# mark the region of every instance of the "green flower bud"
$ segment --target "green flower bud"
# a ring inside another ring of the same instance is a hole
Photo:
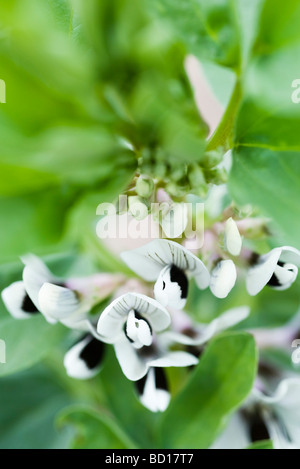
[[[203,165],[208,168],[214,168],[222,162],[224,156],[224,152],[221,148],[218,152],[218,150],[214,151],[206,152],[204,156]]]
[[[188,174],[188,178],[192,189],[196,189],[200,186],[207,186],[205,176],[202,170],[199,166],[195,164],[189,168]]]
[[[154,190],[154,183],[152,179],[151,179],[147,176],[141,175],[138,179],[136,183],[136,191],[137,193],[140,197],[147,198],[151,196]]]
[[[224,168],[218,168],[208,171],[205,172],[205,175],[208,182],[217,185],[219,185],[227,183],[228,179],[228,174]]]
[[[182,186],[172,181],[168,183],[166,187],[166,191],[173,197],[183,198],[188,192],[188,187],[186,186]]]

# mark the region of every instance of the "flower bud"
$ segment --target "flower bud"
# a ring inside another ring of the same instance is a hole
[[[154,188],[154,183],[152,179],[151,179],[147,176],[141,175],[138,179],[136,183],[136,191],[139,197],[147,198],[151,196],[153,192]]]
[[[237,226],[236,222],[231,218],[226,221],[224,240],[225,248],[231,255],[235,256],[239,256],[241,252],[242,246],[242,239]]]
[[[223,299],[227,297],[235,285],[237,278],[237,273],[235,265],[232,260],[223,260],[216,266],[212,273],[211,278],[210,288],[213,294],[218,298]]]
[[[204,157],[204,161],[203,163],[205,167],[210,168],[214,168],[220,164],[222,162],[224,154],[222,150],[217,150],[215,151],[210,151],[205,153]]]

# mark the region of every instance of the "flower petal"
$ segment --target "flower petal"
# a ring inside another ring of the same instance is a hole
[[[179,268],[190,273],[194,277],[199,288],[204,289],[209,287],[210,275],[203,262],[184,247],[173,241],[157,239],[142,247],[132,251],[127,251],[122,253],[121,256],[125,263],[137,274],[148,281],[156,281],[161,271],[165,266],[174,264]]]
[[[187,226],[188,220],[188,209],[186,203],[173,203],[170,207],[167,213],[163,216],[161,224],[163,231],[167,238],[179,238],[185,230]]]
[[[278,405],[285,408],[293,408],[299,406],[299,413],[300,411],[300,378],[290,378],[282,381],[277,388],[273,396],[268,396],[256,389],[253,390],[253,394],[255,395],[258,400],[270,405]]]
[[[290,378],[282,381],[279,385],[273,396],[267,396],[257,390],[253,390],[253,394],[259,402],[263,402],[263,404],[271,406],[277,418],[277,425],[273,426],[274,436],[277,446],[291,449],[292,448],[300,449],[300,430],[299,426],[300,416],[300,378]],[[280,425],[278,431],[278,421]]]
[[[246,422],[239,413],[235,413],[229,422],[225,429],[217,439],[210,449],[216,449],[223,450],[221,449],[230,450],[236,449],[243,450],[251,445],[251,440],[248,427]]]
[[[164,412],[167,408],[169,404],[171,396],[170,395],[164,370],[161,368],[151,368],[146,376],[140,381],[136,382],[136,386],[140,396],[140,400],[142,404],[152,412]]]
[[[183,309],[186,303],[188,291],[188,280],[184,272],[180,269],[174,265],[170,266],[166,266],[161,272],[155,284],[154,289],[154,295],[156,300],[164,306],[173,307],[179,309]]]
[[[14,283],[2,291],[2,299],[7,309],[10,313],[15,319],[28,319],[39,312],[36,307],[31,300],[26,291],[24,282],[20,281]]]
[[[68,376],[73,378],[82,380],[89,379],[93,377],[101,371],[105,345],[92,336],[88,335],[69,350],[64,359],[64,363]]]
[[[300,253],[297,249],[287,246],[285,246],[280,248],[276,248],[267,254],[261,257],[259,263],[250,269],[248,274],[246,283],[248,292],[251,296],[255,296],[269,283],[273,276],[279,261],[286,263],[292,264],[298,267],[300,266]]]
[[[262,257],[259,264],[251,268],[248,273],[246,283],[248,293],[252,296],[256,296],[268,283],[271,279],[274,273],[276,267],[280,258],[281,253],[281,249],[275,249],[265,256]]]
[[[235,285],[237,278],[237,273],[235,265],[232,260],[222,260],[215,268],[212,273],[211,279],[210,288],[213,294],[218,298],[222,299],[227,297]]]
[[[225,234],[224,241],[226,250],[232,255],[235,256],[239,256],[241,252],[242,248],[242,239],[237,226],[236,222],[231,218],[227,220],[225,227]]]
[[[128,293],[113,301],[103,312],[99,320],[97,329],[99,334],[110,341],[118,340],[120,335],[123,331],[124,323],[130,311],[133,310],[146,318],[150,323],[154,330],[158,332],[165,329],[170,325],[171,320],[169,312],[155,300],[144,295],[132,293]]]
[[[40,307],[38,299],[40,290],[43,284],[47,282],[55,283],[59,280],[51,274],[50,270],[46,266],[41,259],[33,255],[29,255],[22,258],[22,260],[25,265],[23,273],[23,279],[25,286],[26,290],[32,301],[34,303],[38,310],[40,310]]]
[[[122,370],[124,374],[129,380],[133,381],[137,381],[143,378],[146,374],[149,368],[148,364],[141,358],[137,351],[131,344],[125,335],[121,335],[120,338],[114,345],[116,355]]]
[[[216,324],[216,333],[219,333],[228,329],[238,324],[248,318],[248,317],[250,313],[250,308],[247,306],[241,306],[243,307],[239,307],[231,309],[226,312],[217,318],[212,322]]]
[[[39,292],[38,300],[40,307],[41,312],[46,316],[60,321],[68,318],[79,310],[81,304],[80,300],[75,292],[67,288],[63,287],[50,283],[44,283]]]
[[[198,359],[193,355],[189,353],[180,351],[171,351],[163,354],[161,357],[153,359],[148,362],[148,367],[163,367],[161,368],[170,367],[186,367],[193,366],[198,364]]]

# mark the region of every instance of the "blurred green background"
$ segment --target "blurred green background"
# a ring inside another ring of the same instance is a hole
[[[270,218],[271,237],[248,246],[262,252],[278,244],[290,244],[300,249],[300,133],[300,107],[291,100],[293,80],[299,78],[300,42],[300,6],[298,1],[260,0],[85,0],[0,0],[0,78],[6,82],[6,104],[0,104],[0,289],[21,277],[20,255],[31,251],[43,257],[56,274],[76,276],[101,271],[128,272],[119,260],[99,243],[96,236],[96,207],[103,202],[113,202],[129,184],[137,169],[154,177],[180,177],[183,165],[189,168],[204,165],[206,149],[233,149],[234,163],[229,180],[230,193],[237,206],[252,204],[261,214]],[[238,332],[218,339],[210,345],[205,358],[190,380],[185,370],[173,370],[169,377],[173,393],[178,395],[165,417],[153,415],[140,405],[129,382],[122,376],[112,352],[108,349],[104,371],[91,382],[76,382],[66,377],[62,363],[64,354],[74,337],[61,326],[49,326],[41,317],[20,323],[11,318],[0,303],[0,337],[7,341],[7,365],[0,365],[0,448],[63,448],[208,447],[213,441],[229,413],[238,406],[250,391],[256,367],[256,354],[250,337]],[[251,327],[273,328],[286,324],[299,310],[299,283],[285,293],[266,291],[250,300],[242,282],[229,299],[221,302],[208,293],[192,289],[188,310],[195,319],[206,323],[234,305],[249,304],[252,308],[252,316],[240,329]],[[198,112],[184,68],[184,59],[189,53],[201,60],[217,96],[229,106],[220,130],[207,144],[207,127]],[[228,351],[225,367],[233,373],[225,377],[217,368],[214,374],[209,366],[223,354],[224,346]],[[212,406],[204,382],[212,390],[217,403],[221,384],[228,397],[220,406]],[[182,437],[171,429],[180,416]],[[238,366],[231,361],[237,353],[243,358]],[[234,100],[229,94],[235,82]],[[179,180],[188,191],[188,182]]]

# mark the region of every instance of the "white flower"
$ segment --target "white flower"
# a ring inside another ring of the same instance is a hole
[[[32,255],[28,255],[22,259],[25,265],[23,273],[23,282],[17,282],[5,289],[2,293],[3,300],[10,314],[17,319],[25,319],[30,317],[32,313],[41,312],[38,297],[41,288],[45,282],[59,282],[40,259]],[[56,319],[50,317],[46,314],[43,314],[49,323],[57,323]]]
[[[210,323],[211,324],[193,325],[189,320],[188,325],[191,336],[179,332],[171,331],[166,331],[160,335],[160,344],[162,348],[166,350],[174,344],[179,344],[191,347],[195,347],[195,353],[198,354],[196,348],[199,347],[200,354],[200,348],[216,335],[246,319],[250,311],[248,307],[240,307],[228,311]],[[171,398],[166,377],[163,369],[159,368],[151,368],[148,373],[143,379],[136,382],[136,385],[142,404],[153,412],[164,412],[168,406]]]
[[[2,299],[7,309],[10,313],[15,319],[28,319],[39,312],[27,293],[24,282],[20,281],[12,284],[8,287],[2,291]]]
[[[225,225],[225,229],[224,242],[226,250],[232,255],[235,256],[239,256],[241,252],[242,248],[242,239],[237,225],[235,221],[231,218],[229,218],[226,223]]]
[[[257,264],[251,268],[248,274],[246,283],[248,292],[252,296],[256,295],[267,285],[277,290],[285,290],[291,287],[291,286],[296,280],[298,273],[298,268],[300,264],[300,251],[294,248],[285,246],[286,247],[276,248],[267,254],[259,258]]]
[[[136,273],[147,281],[156,281],[154,289],[156,299],[164,306],[172,306],[181,308],[185,305],[188,291],[188,276],[194,277],[197,284],[200,289],[205,289],[209,286],[210,280],[210,274],[202,261],[185,248],[173,241],[161,240],[155,240],[144,246],[135,250],[123,252],[121,256],[125,263]]]
[[[233,417],[228,426],[214,445],[212,449],[244,449],[257,441],[268,440],[272,440],[275,449],[300,449],[300,378],[293,378],[282,381],[272,397],[267,396],[259,390],[254,389],[249,399],[240,412]]]
[[[67,373],[70,377],[81,380],[91,379],[101,371],[105,348],[105,344],[90,334],[87,334],[66,353],[64,360],[64,364]]]
[[[167,381],[164,370],[161,368],[151,368],[145,377],[135,383],[136,387],[141,403],[147,408],[154,413],[159,412],[164,412],[167,408],[170,402],[171,397]]]
[[[184,352],[173,352],[163,347],[160,343],[160,336],[157,334],[168,328],[171,322],[170,316],[167,310],[159,303],[153,299],[140,294],[128,293],[118,298],[109,305],[104,311],[100,317],[97,329],[99,335],[103,341],[108,343],[113,344],[119,362],[123,372],[128,379],[133,381],[137,381],[143,378],[151,367],[189,366],[198,363],[194,356]]]
[[[64,280],[54,276],[40,258],[30,255],[22,259],[25,265],[23,272],[23,281],[14,283],[2,292],[2,298],[10,314],[17,319],[26,319],[39,312],[42,313],[45,318],[49,323],[53,324],[60,322],[67,327],[94,333],[92,324],[90,322],[89,313],[92,307],[110,294],[120,282],[120,276],[110,276],[106,274],[101,274],[90,277],[86,279],[78,279]]]
[[[232,260],[224,260],[219,262],[213,271],[211,275],[210,289],[214,295],[218,298],[223,299],[227,297],[235,285],[237,278],[237,272],[235,264]]]

